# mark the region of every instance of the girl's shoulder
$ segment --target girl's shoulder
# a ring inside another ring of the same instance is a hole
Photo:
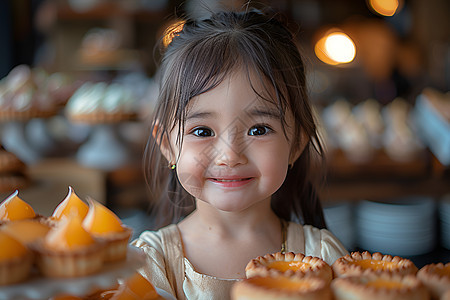
[[[133,245],[139,247],[143,248],[150,247],[159,252],[164,253],[164,248],[170,247],[174,244],[180,244],[181,242],[180,236],[177,225],[172,224],[155,231],[148,230],[141,233],[137,239],[132,242]]]

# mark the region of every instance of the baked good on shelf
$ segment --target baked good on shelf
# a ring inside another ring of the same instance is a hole
[[[83,37],[80,49],[80,61],[84,64],[98,66],[108,66],[115,65],[123,58],[121,55],[120,47],[122,40],[121,36],[117,30],[102,28],[92,28]]]
[[[37,219],[27,219],[23,220],[20,220],[9,222],[0,227],[0,230],[8,234],[16,239],[26,246],[29,246],[42,241],[50,230],[50,226],[45,223]]]
[[[413,275],[402,276],[398,274],[387,274],[389,273],[373,274],[374,273],[361,276],[340,277],[334,279],[331,284],[331,288],[333,292],[335,300],[346,300],[350,299],[355,300],[373,300],[377,299],[390,300],[425,300],[430,299],[428,292],[423,284]]]
[[[252,259],[246,266],[246,277],[248,278],[256,276],[267,276],[271,274],[277,274],[289,276],[293,275],[297,273],[302,273],[306,275],[320,277],[329,283],[332,279],[332,269],[327,263],[318,257],[306,256],[300,252],[296,254],[292,252],[285,253],[277,252],[278,253],[269,254]]]
[[[60,202],[53,212],[51,218],[52,220],[57,221],[61,220],[62,217],[77,216],[82,220],[87,215],[89,208],[87,204],[77,196],[73,188],[69,185],[69,190],[64,200]]]
[[[231,291],[231,300],[245,300],[256,299],[260,300],[275,299],[292,300],[296,299],[323,300],[332,299],[332,295],[330,287],[323,279],[316,277],[309,277],[302,275],[285,276],[273,273],[266,276],[256,276],[239,281],[233,284]]]
[[[0,246],[1,244],[0,253],[0,286],[3,285],[11,284],[20,282],[26,279],[30,273],[33,261],[33,257],[32,252],[17,240],[6,233],[0,230]]]
[[[4,147],[0,145],[0,193],[9,193],[15,190],[24,188],[30,183],[30,179],[26,172],[26,167],[25,163],[20,160],[14,153],[7,151]]]
[[[65,113],[69,119],[76,122],[94,123],[112,123],[135,119],[137,115],[137,108],[136,110],[137,101],[130,89],[119,83],[114,83],[108,84],[104,82],[86,82],[75,92],[69,100],[65,108]]]
[[[431,294],[434,299],[440,299],[446,292],[450,292],[450,263],[442,264],[444,263],[432,263],[424,266],[418,271],[417,276],[427,288]]]
[[[67,217],[59,221],[56,226],[51,229],[41,244],[35,246],[34,249],[38,253],[37,262],[39,268],[42,274],[51,277],[76,277],[83,276],[95,273],[102,268],[104,255],[104,245],[95,240],[93,236],[84,229],[81,224],[81,220],[77,217]]]
[[[25,163],[20,160],[14,153],[7,151],[1,144],[0,146],[0,173],[15,172],[23,171],[26,167]]]
[[[0,203],[0,224],[12,221],[27,219],[32,219],[37,217],[36,213],[30,205],[18,197],[18,191],[13,192],[7,199]]]
[[[28,120],[32,118],[47,118],[55,115],[58,111],[58,106],[56,105],[52,96],[46,89],[41,88],[43,81],[42,71],[32,69],[26,65],[18,65],[9,72],[7,76],[0,81],[0,119],[4,121],[17,120]]]
[[[106,247],[105,252],[105,261],[116,261],[125,259],[127,254],[127,247],[132,233],[132,229],[122,224],[121,220],[113,212],[103,205],[93,199],[89,199],[89,210],[82,224],[85,230],[94,236],[98,240],[104,243]]]
[[[362,252],[353,252],[338,259],[333,263],[332,267],[335,277],[354,276],[360,276],[370,274],[374,274],[389,273],[401,275],[416,274],[418,269],[411,260],[399,257],[399,256],[384,255],[378,252],[372,254],[367,251]]]

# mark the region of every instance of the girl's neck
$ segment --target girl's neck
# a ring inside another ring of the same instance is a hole
[[[273,228],[274,224],[278,225],[279,219],[270,207],[270,199],[267,200],[260,203],[250,209],[238,212],[227,212],[218,210],[207,203],[197,200],[196,209],[193,213],[180,223],[180,226],[187,225],[192,228],[191,226],[198,226],[199,229],[206,229],[222,236],[237,237],[240,235],[248,233],[248,231],[265,231],[269,228]]]
[[[218,210],[204,202],[198,201],[197,208],[193,213],[178,224],[181,235],[184,253],[185,256],[199,273],[214,276],[220,278],[245,278],[245,267],[252,258],[270,253],[280,251],[282,242],[281,225],[280,220],[270,208],[270,201],[263,205],[239,212],[226,212]]]

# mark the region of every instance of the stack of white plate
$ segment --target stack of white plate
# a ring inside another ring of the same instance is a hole
[[[342,243],[349,251],[355,249],[355,232],[353,212],[353,207],[351,203],[334,203],[336,204],[328,205],[324,206],[324,215],[328,230],[330,230]]]
[[[440,223],[441,231],[441,244],[444,248],[449,249],[450,249],[450,194],[446,196],[445,196],[440,203],[439,208]]]
[[[357,244],[361,248],[373,252],[377,251],[386,254],[405,256],[410,256],[419,255],[431,252],[434,249],[436,241],[436,221],[435,217],[436,209],[435,203],[432,198],[422,197],[409,197],[387,202],[361,201],[356,209]]]

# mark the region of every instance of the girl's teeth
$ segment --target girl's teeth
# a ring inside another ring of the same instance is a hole
[[[220,179],[216,179],[217,181],[222,182],[231,182],[242,181],[243,179],[230,180]]]

